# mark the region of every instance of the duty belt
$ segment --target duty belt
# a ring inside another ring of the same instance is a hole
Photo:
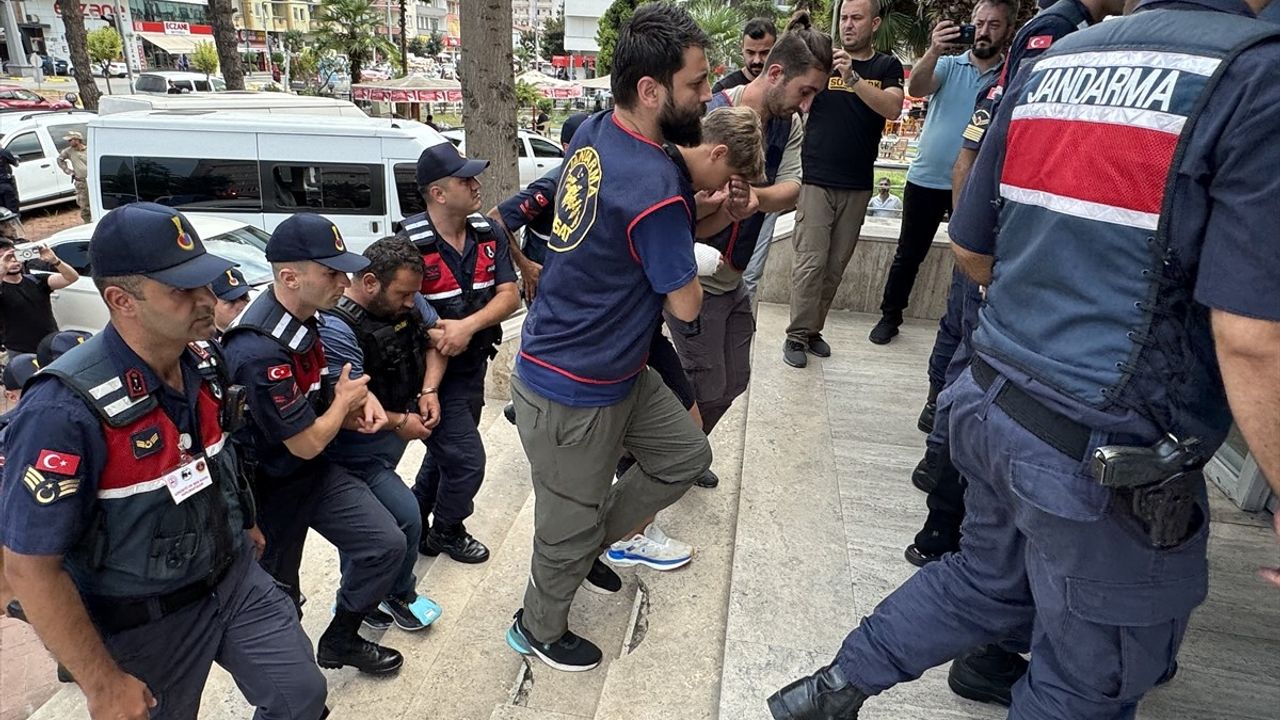
[[[1090,449],[1092,432],[1090,428],[1047,407],[1034,397],[1010,382],[1006,382],[996,395],[994,403],[1019,425],[1049,445],[1065,455],[1074,459],[1085,459]],[[976,383],[984,390],[988,390],[999,376],[999,372],[976,354],[969,365]]]
[[[107,635],[117,634],[161,619],[206,598],[227,575],[234,562],[234,558],[228,558],[224,565],[203,578],[171,592],[156,596],[143,598],[113,598],[101,596],[85,597],[86,605],[96,625]]]

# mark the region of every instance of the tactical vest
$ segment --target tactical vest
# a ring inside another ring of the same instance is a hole
[[[740,274],[745,270],[754,252],[766,215],[761,211],[741,222],[735,222],[712,237],[701,241],[721,251],[724,261]],[[772,185],[775,181],[792,130],[792,116],[771,118],[765,125],[764,132],[765,158],[765,172],[768,185]],[[708,105],[708,111],[721,107],[733,106],[726,92],[722,92],[715,95]]]
[[[422,253],[424,270],[421,292],[441,318],[450,320],[468,317],[486,306],[496,294],[496,263],[499,242],[507,242],[495,232],[487,218],[479,214],[468,216],[468,225],[475,236],[476,248],[470,283],[465,287],[441,255],[440,245],[444,242],[432,225],[428,214],[424,212],[408,217],[403,221],[401,234],[407,237]],[[501,342],[501,326],[496,325],[475,333],[466,351],[450,359],[447,372],[456,372],[465,369],[474,369],[496,355],[496,345]]]
[[[310,326],[294,317],[275,297],[273,285],[257,296],[242,312],[224,333],[224,342],[238,332],[253,332],[271,338],[289,353],[291,360],[290,372],[317,416],[322,414],[328,409],[333,397],[335,379],[329,375],[324,352],[317,332]]]
[[[1090,24],[1090,18],[1085,15],[1083,7],[1074,0],[1059,0],[1051,6],[1039,12],[1021,29],[1017,32],[1011,46],[1014,50],[1021,52],[1040,29],[1045,26],[1044,19],[1053,16],[1062,17],[1078,30],[1086,29]],[[1006,59],[996,85],[999,89],[996,94],[1002,93],[1013,79],[1010,75],[1010,65]]]
[[[428,346],[426,326],[417,310],[411,311],[391,321],[375,318],[356,302],[344,296],[333,311],[327,312],[327,316],[346,323],[353,330],[362,353],[364,372],[371,377],[368,388],[387,410],[398,412],[413,409],[416,413],[416,398],[425,374],[425,354]]]
[[[101,334],[74,348],[42,370],[75,391],[100,419],[107,452],[87,530],[63,560],[82,594],[118,598],[135,598],[163,594],[218,574],[230,566],[242,545],[245,510],[234,455],[226,445],[227,435],[219,417],[226,388],[217,359],[207,345],[193,345],[190,352],[197,358],[202,380],[196,411],[199,437],[185,437],[163,409],[155,393],[147,393],[139,369],[116,366]],[[177,504],[166,487],[166,478],[194,460],[199,463],[202,454],[214,483]]]
[[[1180,10],[1148,10],[1067,36],[1018,75],[1027,81],[1004,101],[1014,103],[1000,167],[1000,205],[993,280],[972,343],[977,350],[1006,362],[1082,404],[1106,411],[1129,408],[1176,435],[1205,411],[1201,397],[1222,387],[1215,363],[1195,348],[1210,347],[1206,312],[1192,301],[1193,280],[1185,275],[1195,258],[1181,258],[1170,248],[1169,225],[1179,166],[1198,118],[1227,66],[1242,51],[1280,32],[1277,26],[1225,13]]]

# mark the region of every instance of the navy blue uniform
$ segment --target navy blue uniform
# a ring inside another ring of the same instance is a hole
[[[554,216],[553,205],[559,182],[562,166],[558,165],[496,207],[507,230],[514,233],[523,227],[525,241],[522,251],[529,260],[540,265],[545,262],[548,240],[551,235]]]
[[[323,710],[325,682],[314,663],[310,642],[298,623],[290,601],[253,561],[249,544],[244,542],[232,565],[209,594],[144,625],[118,632],[105,632],[104,642],[123,670],[144,681],[160,703],[152,718],[194,718],[210,665],[216,661],[234,674],[249,703],[259,707],[255,719],[318,718]],[[108,447],[101,420],[76,392],[50,375],[34,377],[5,433],[5,480],[0,486],[0,538],[11,551],[27,555],[68,555],[87,535],[97,504],[114,502],[122,490],[99,487],[106,470]],[[163,411],[182,436],[201,438],[196,413],[200,376],[191,355],[182,360],[184,393],[169,387],[124,342],[110,324],[102,333],[107,351],[118,367],[134,369],[139,387],[155,394]],[[144,433],[134,440],[133,455],[143,461],[161,451],[166,439]],[[52,499],[28,482],[33,470],[58,482],[59,491]],[[83,569],[68,568],[79,587],[91,581]],[[125,601],[118,598],[106,611]]]
[[[1280,210],[1280,149],[1273,137],[1280,124],[1279,33],[1253,17],[1244,3],[1233,0],[1145,1],[1134,15],[1066,37],[1014,82],[1001,104],[950,228],[953,241],[971,251],[995,256],[994,277],[973,338],[976,359],[949,390],[953,463],[969,480],[962,550],[924,568],[888,598],[846,640],[837,661],[848,680],[873,695],[983,643],[1031,631],[1030,672],[1014,688],[1012,718],[1132,718],[1140,698],[1171,668],[1190,614],[1207,593],[1207,508],[1202,481],[1194,471],[1183,485],[1195,502],[1178,513],[1182,535],[1166,543],[1133,500],[1143,491],[1105,488],[1089,472],[1089,459],[1097,445],[1148,446],[1166,433],[1201,440],[1200,453],[1212,453],[1225,437],[1230,421],[1208,322],[1210,308],[1280,322],[1280,247],[1274,242]],[[1254,42],[1232,57],[1233,48],[1244,38]],[[1091,83],[1061,82],[1067,73]],[[1087,138],[1094,154],[1077,152]]]

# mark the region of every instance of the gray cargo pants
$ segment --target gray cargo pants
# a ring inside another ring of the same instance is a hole
[[[646,518],[676,502],[710,466],[713,457],[706,436],[653,369],[645,367],[625,400],[607,407],[569,407],[544,398],[512,376],[512,396],[521,441],[531,465],[535,502],[535,530],[531,574],[524,598],[523,626],[540,642],[554,642],[564,634],[574,594],[603,547],[619,539]],[[624,448],[638,461],[614,484],[614,471]]]
[[[750,297],[743,283],[734,289],[721,295],[705,293],[700,314],[695,323],[683,323],[669,314],[665,317],[682,365],[693,385],[705,432],[709,435],[736,398],[749,386],[751,346],[755,331],[755,322]]]

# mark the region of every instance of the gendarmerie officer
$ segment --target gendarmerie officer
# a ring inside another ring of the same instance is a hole
[[[96,227],[89,250],[97,284],[112,319],[101,333],[69,351],[33,378],[9,431],[2,508],[7,571],[28,618],[57,659],[77,677],[93,719],[195,718],[209,668],[216,661],[231,673],[260,718],[316,719],[323,715],[326,687],[289,599],[253,560],[264,540],[253,524],[252,501],[226,440],[235,420],[238,393],[229,384],[216,346],[196,341],[213,333],[213,296],[206,286],[232,263],[207,253],[191,225],[176,210],[139,202],[111,211]]]
[[[327,371],[324,348],[318,334],[317,311],[333,308],[350,282],[347,273],[363,269],[369,261],[348,251],[336,226],[318,214],[297,214],[280,223],[268,242],[265,255],[272,264],[275,282],[253,300],[224,335],[228,364],[237,383],[246,387],[250,421],[235,437],[237,445],[254,467],[260,522],[268,542],[262,565],[299,600],[299,567],[307,529],[312,527],[336,546],[346,559],[333,620],[317,643],[317,662],[326,669],[350,665],[368,674],[395,672],[403,663],[399,652],[362,639],[357,632],[368,615],[378,626],[390,623],[377,609],[391,587],[404,555],[404,538],[395,520],[364,483],[322,455],[342,427],[374,433],[386,423],[385,413],[367,391],[368,376],[352,380],[346,367],[336,381]]]
[[[507,240],[479,213],[480,203],[478,175],[489,165],[487,160],[467,160],[448,142],[424,150],[417,163],[416,177],[427,211],[403,219],[401,235],[414,243],[422,254],[424,269],[421,291],[440,317],[438,347],[450,360],[439,387],[422,386],[422,394],[439,394],[441,422],[426,441],[428,451],[414,485],[426,531],[420,549],[427,556],[443,553],[462,563],[481,563],[489,558],[489,550],[467,532],[464,522],[474,511],[473,500],[484,478],[485,451],[478,427],[483,407],[485,373],[501,339],[501,322],[518,308],[519,298]]]
[[[215,339],[221,339],[222,335],[240,313],[249,304],[251,288],[242,273],[237,268],[231,268],[214,280],[211,286],[217,300],[214,311],[215,329]]]
[[[982,643],[1021,633],[1032,636],[1030,670],[1014,687],[1009,718],[1132,718],[1144,694],[1172,669],[1191,613],[1206,597],[1208,513],[1202,468],[1226,437],[1233,415],[1265,476],[1280,491],[1280,375],[1280,249],[1271,239],[1280,231],[1280,145],[1273,140],[1280,123],[1280,27],[1253,17],[1269,0],[1141,0],[1133,16],[1097,25],[1060,40],[1014,81],[1001,104],[950,227],[957,261],[975,281],[989,286],[972,341],[976,356],[943,398],[951,403],[952,459],[968,483],[961,550],[921,569],[850,633],[833,664],[769,698],[775,718],[855,718],[864,700]]]
[[[419,293],[423,272],[421,257],[415,246],[406,239],[391,237],[378,240],[362,253],[371,263],[356,275],[335,308],[324,312],[320,331],[330,373],[336,375],[349,363],[352,374],[370,376],[368,390],[386,410],[387,426],[373,435],[343,429],[326,451],[327,456],[367,483],[371,491],[396,520],[404,536],[406,552],[389,593],[379,606],[403,631],[422,631],[440,617],[441,606],[417,591],[414,570],[422,529],[418,501],[395,470],[409,441],[425,440],[440,421],[440,403],[435,394],[420,394],[421,386],[438,386],[447,361],[428,341],[428,332],[439,318]],[[344,569],[350,560],[344,556],[340,559]]]
[[[13,171],[20,163],[17,157],[7,149],[0,149],[0,205],[16,214],[20,213],[20,203],[18,191]]]

